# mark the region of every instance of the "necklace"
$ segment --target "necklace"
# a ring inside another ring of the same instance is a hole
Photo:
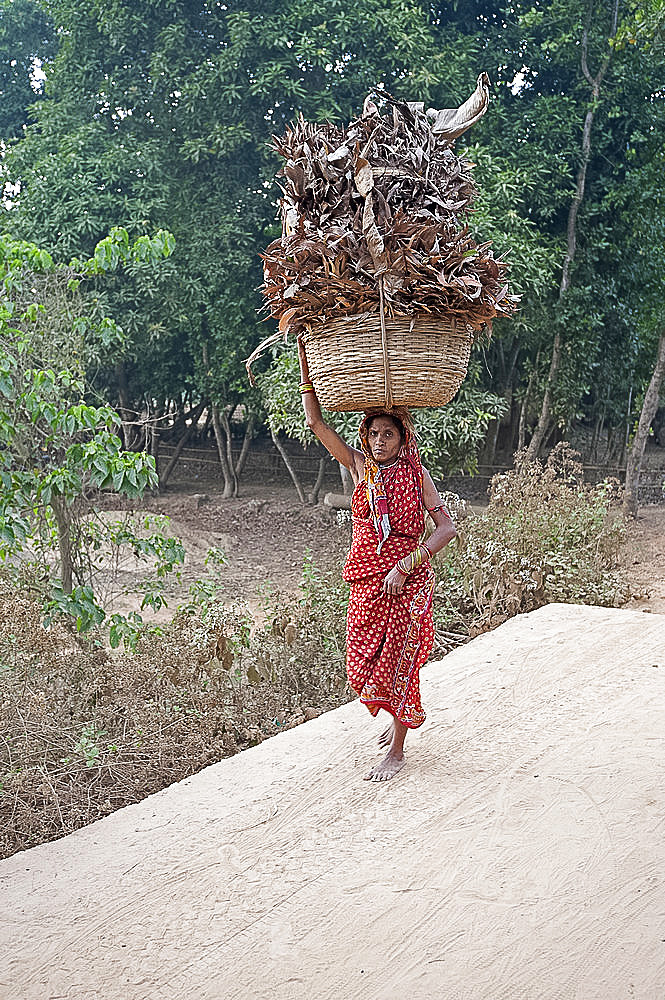
[[[383,491],[387,501],[393,494],[399,473],[399,462],[395,461],[385,466],[381,467],[380,478],[383,485]]]

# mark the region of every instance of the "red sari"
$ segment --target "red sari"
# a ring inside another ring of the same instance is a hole
[[[395,464],[387,468],[370,470],[369,476],[380,476],[379,519],[372,509],[373,483],[367,481],[368,475],[356,485],[352,499],[353,536],[343,575],[351,584],[347,621],[347,673],[350,684],[374,717],[382,707],[409,728],[418,728],[426,719],[420,700],[419,669],[431,653],[434,637],[432,610],[434,574],[428,561],[409,575],[400,594],[389,594],[382,589],[384,578],[398,560],[415,549],[424,531],[424,507],[422,497],[422,470],[415,446],[410,444],[401,451]]]

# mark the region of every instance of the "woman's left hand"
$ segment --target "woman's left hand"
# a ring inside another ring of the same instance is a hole
[[[389,594],[398,594],[402,592],[407,577],[399,571],[395,565],[384,579],[383,586],[383,590]]]

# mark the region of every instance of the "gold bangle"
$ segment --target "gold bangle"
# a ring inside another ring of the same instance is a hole
[[[398,561],[395,565],[399,572],[407,576],[420,566],[426,558],[431,558],[431,553],[426,545],[422,544],[410,553]]]
[[[411,558],[412,554],[409,554],[397,561],[396,566],[403,575],[407,576],[413,571],[414,567],[413,562]]]

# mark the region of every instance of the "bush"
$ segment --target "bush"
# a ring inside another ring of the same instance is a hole
[[[469,517],[460,525],[458,538],[437,561],[437,594],[436,617],[439,627],[462,629],[471,636],[498,626],[509,617],[555,601],[617,606],[626,600],[626,586],[616,569],[624,530],[618,482],[585,485],[579,456],[563,443],[553,450],[546,465],[517,463],[515,470],[493,477],[487,511]]]
[[[185,777],[223,758],[352,699],[344,669],[347,588],[338,569],[323,575],[306,556],[298,594],[265,593],[258,615],[224,602],[224,553],[210,550],[206,577],[193,585],[191,599],[166,626],[154,629],[137,622],[124,649],[109,649],[99,630],[82,635],[58,618],[46,630],[38,588],[32,589],[27,575],[19,588],[15,577],[0,586],[0,857],[57,838]],[[438,577],[435,619],[440,640],[435,656],[452,644],[500,624],[510,616],[556,600],[617,605],[624,598],[622,582],[615,570],[623,529],[616,484],[584,485],[581,468],[569,448],[558,447],[544,467],[532,464],[493,479],[488,510],[460,521],[458,539],[434,561]]]
[[[264,624],[257,628],[245,608],[223,606],[212,578],[198,584],[193,600],[163,628],[138,627],[134,650],[110,650],[102,644],[100,631],[83,636],[56,620],[47,631],[38,594],[16,589],[15,581],[0,584],[0,775],[0,857],[55,839],[187,776],[212,763],[350,700],[344,668],[345,590],[338,573],[324,577],[307,558],[299,595],[290,599],[274,592],[264,601]]]

